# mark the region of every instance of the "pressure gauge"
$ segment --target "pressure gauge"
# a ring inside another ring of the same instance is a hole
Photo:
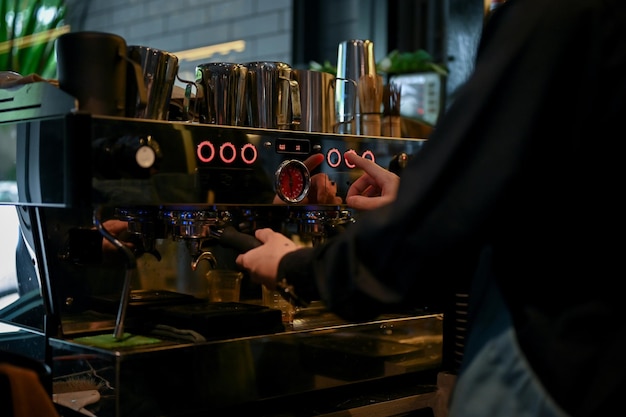
[[[298,160],[293,159],[283,161],[276,170],[275,177],[275,182],[276,194],[284,201],[288,203],[297,203],[303,200],[307,194],[310,186],[310,174],[308,169],[304,163]]]

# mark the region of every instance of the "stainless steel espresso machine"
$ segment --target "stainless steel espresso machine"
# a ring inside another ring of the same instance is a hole
[[[306,198],[312,176],[326,173],[342,197],[359,172],[344,161],[343,154],[351,150],[391,169],[401,170],[404,162],[420,150],[423,140],[226,126],[93,115],[74,111],[74,98],[44,81],[0,90],[1,150],[15,159],[3,165],[1,182],[16,184],[15,193],[3,198],[2,205],[18,223],[2,233],[16,238],[2,249],[16,265],[2,280],[15,282],[0,293],[0,350],[19,352],[48,364],[52,372],[52,396],[60,383],[73,386],[71,407],[84,415],[105,417],[225,415],[239,412],[260,416],[297,415],[402,415],[419,410],[434,410],[436,378],[442,355],[442,314],[422,309],[386,315],[367,323],[348,323],[326,310],[320,301],[298,307],[287,323],[278,309],[262,305],[261,288],[244,276],[239,302],[208,302],[205,274],[212,268],[235,269],[234,258],[256,228],[271,227],[306,245],[316,245],[358,222],[360,215],[341,204],[308,204]],[[311,171],[302,162],[315,153],[325,156],[322,165]]]

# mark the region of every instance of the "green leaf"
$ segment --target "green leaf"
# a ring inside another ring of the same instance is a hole
[[[445,76],[448,74],[447,68],[440,64],[435,63],[431,54],[422,49],[412,52],[399,52],[397,49],[392,51],[377,63],[377,71],[388,74],[400,74],[418,72],[433,71]]]
[[[49,78],[56,76],[56,56],[54,50],[54,30],[63,28],[66,9],[65,0],[1,0],[0,5],[0,70],[12,70],[25,75],[33,73]],[[45,21],[40,19],[44,14],[49,18]]]

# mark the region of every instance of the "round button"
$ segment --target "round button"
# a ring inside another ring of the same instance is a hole
[[[152,167],[156,160],[156,155],[154,150],[152,147],[145,145],[147,146],[142,146],[138,148],[135,155],[135,159],[138,165],[142,168],[148,168]]]

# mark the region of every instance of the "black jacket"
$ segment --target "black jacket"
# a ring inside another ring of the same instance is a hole
[[[623,407],[621,396],[626,390],[626,327],[621,306],[625,304],[621,286],[625,276],[624,243],[626,211],[624,201],[626,125],[626,1],[620,0],[510,0],[487,21],[479,47],[475,69],[425,145],[403,173],[396,203],[360,216],[356,224],[322,246],[286,255],[278,273],[311,297],[320,296],[333,311],[352,319],[366,319],[402,303],[407,305],[444,304],[455,288],[470,288],[480,254],[490,249],[490,270],[505,299],[512,316],[522,350],[546,388],[565,410],[575,416],[598,416]],[[480,295],[471,293],[471,300],[480,300]]]

